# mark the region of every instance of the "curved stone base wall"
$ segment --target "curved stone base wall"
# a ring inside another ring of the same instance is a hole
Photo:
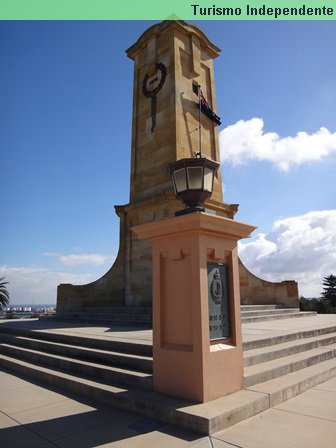
[[[261,279],[250,272],[243,264],[240,259],[239,264],[240,287],[241,301],[241,305],[261,305],[276,304],[291,308],[298,308],[299,306],[298,285],[296,281],[292,281],[272,282]]]
[[[114,264],[106,274],[95,282],[85,285],[62,284],[58,286],[57,297],[57,312],[79,311],[83,308],[90,307],[131,306],[151,306],[152,294],[152,263],[151,246],[148,242],[138,241],[130,230],[131,226],[145,221],[143,214],[146,208],[141,210],[141,214],[137,213],[138,218],[135,220],[134,211],[130,211],[128,206],[115,207],[120,220],[120,245],[119,252]],[[294,308],[299,307],[298,286],[295,281],[284,281],[276,283],[263,280],[252,274],[239,260],[239,269],[241,304],[250,305],[276,304]],[[146,215],[149,222],[153,219],[152,215]],[[167,204],[167,210],[172,208],[171,204]],[[161,199],[160,203],[166,203]],[[163,218],[162,213],[159,218]]]
[[[62,284],[58,286],[57,297],[57,313],[68,311],[79,311],[83,308],[88,307],[131,306],[151,306],[152,302],[152,250],[150,242],[139,240],[131,229],[135,226],[155,221],[173,217],[176,210],[181,210],[181,204],[172,193],[165,193],[136,204],[128,204],[114,207],[120,220],[120,243],[119,252],[114,264],[106,274],[95,282],[85,285]],[[232,219],[237,209],[235,205],[225,204],[210,200],[206,205],[212,212]]]
[[[72,311],[81,311],[82,308],[89,307],[97,307],[120,306],[124,306],[125,288],[125,278],[124,271],[126,251],[125,250],[125,215],[122,209],[116,208],[116,212],[120,219],[120,243],[118,255],[113,265],[107,273],[97,280],[91,283],[83,285],[63,284],[58,285],[57,290],[57,314]]]

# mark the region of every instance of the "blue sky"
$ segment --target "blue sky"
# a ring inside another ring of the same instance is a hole
[[[118,251],[119,225],[113,205],[128,203],[130,158],[133,75],[133,62],[126,57],[125,51],[153,22],[141,21],[23,22],[0,22],[0,146],[2,219],[1,223],[0,276],[7,276],[12,303],[56,303],[56,285],[61,282],[81,283],[95,280],[109,268]],[[259,226],[253,238],[240,244],[240,256],[254,273],[273,280],[294,279],[299,280],[300,292],[306,296],[319,295],[323,276],[336,273],[336,180],[336,22],[246,22],[204,21],[196,23],[223,51],[215,63],[217,112],[222,118],[220,134],[225,202],[240,204],[237,219]]]

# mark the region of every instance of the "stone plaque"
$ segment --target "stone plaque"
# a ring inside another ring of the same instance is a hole
[[[229,305],[228,302],[228,284],[227,265],[220,263],[207,263],[208,275],[208,292],[209,314],[209,322],[210,340],[221,339],[230,337]]]

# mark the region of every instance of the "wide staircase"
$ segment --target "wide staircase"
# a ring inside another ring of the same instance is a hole
[[[95,323],[112,325],[151,328],[152,322],[152,311],[150,307],[87,307],[77,311],[58,312],[54,318],[59,320],[70,321],[85,323]],[[314,312],[302,312],[297,308],[286,308],[280,305],[241,305],[241,319],[242,323],[247,323],[282,319],[308,317],[317,314]]]
[[[301,312],[299,308],[287,308],[281,305],[241,305],[241,323],[249,323],[274,320],[294,318],[310,317],[316,315],[316,312]]]
[[[82,396],[136,412],[205,434],[209,434],[228,427],[293,397],[316,385],[336,375],[336,320],[332,324],[324,325],[319,328],[301,330],[262,339],[252,340],[244,343],[244,364],[245,390],[233,394],[204,404],[197,404],[157,393],[152,390],[152,347],[150,343],[129,342],[125,340],[110,340],[86,336],[20,328],[4,323],[0,325],[0,366],[16,373]]]

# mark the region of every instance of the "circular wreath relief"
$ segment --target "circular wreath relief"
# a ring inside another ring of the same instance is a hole
[[[213,300],[216,304],[220,304],[222,299],[222,295],[223,287],[219,272],[217,269],[214,274],[213,279],[210,286],[210,290],[211,296]]]
[[[156,96],[162,87],[165,81],[166,77],[166,67],[161,63],[157,63],[156,66],[157,70],[155,74],[150,76],[147,73],[144,78],[142,86],[142,90],[145,97],[151,99],[151,117],[152,121],[151,132],[153,133],[155,129],[156,125],[157,100]]]
[[[148,98],[152,98],[152,97],[156,96],[162,87],[165,81],[167,72],[166,67],[161,63],[157,63],[156,65],[157,71],[154,75],[150,76],[147,73],[144,78],[142,88],[144,96]]]

